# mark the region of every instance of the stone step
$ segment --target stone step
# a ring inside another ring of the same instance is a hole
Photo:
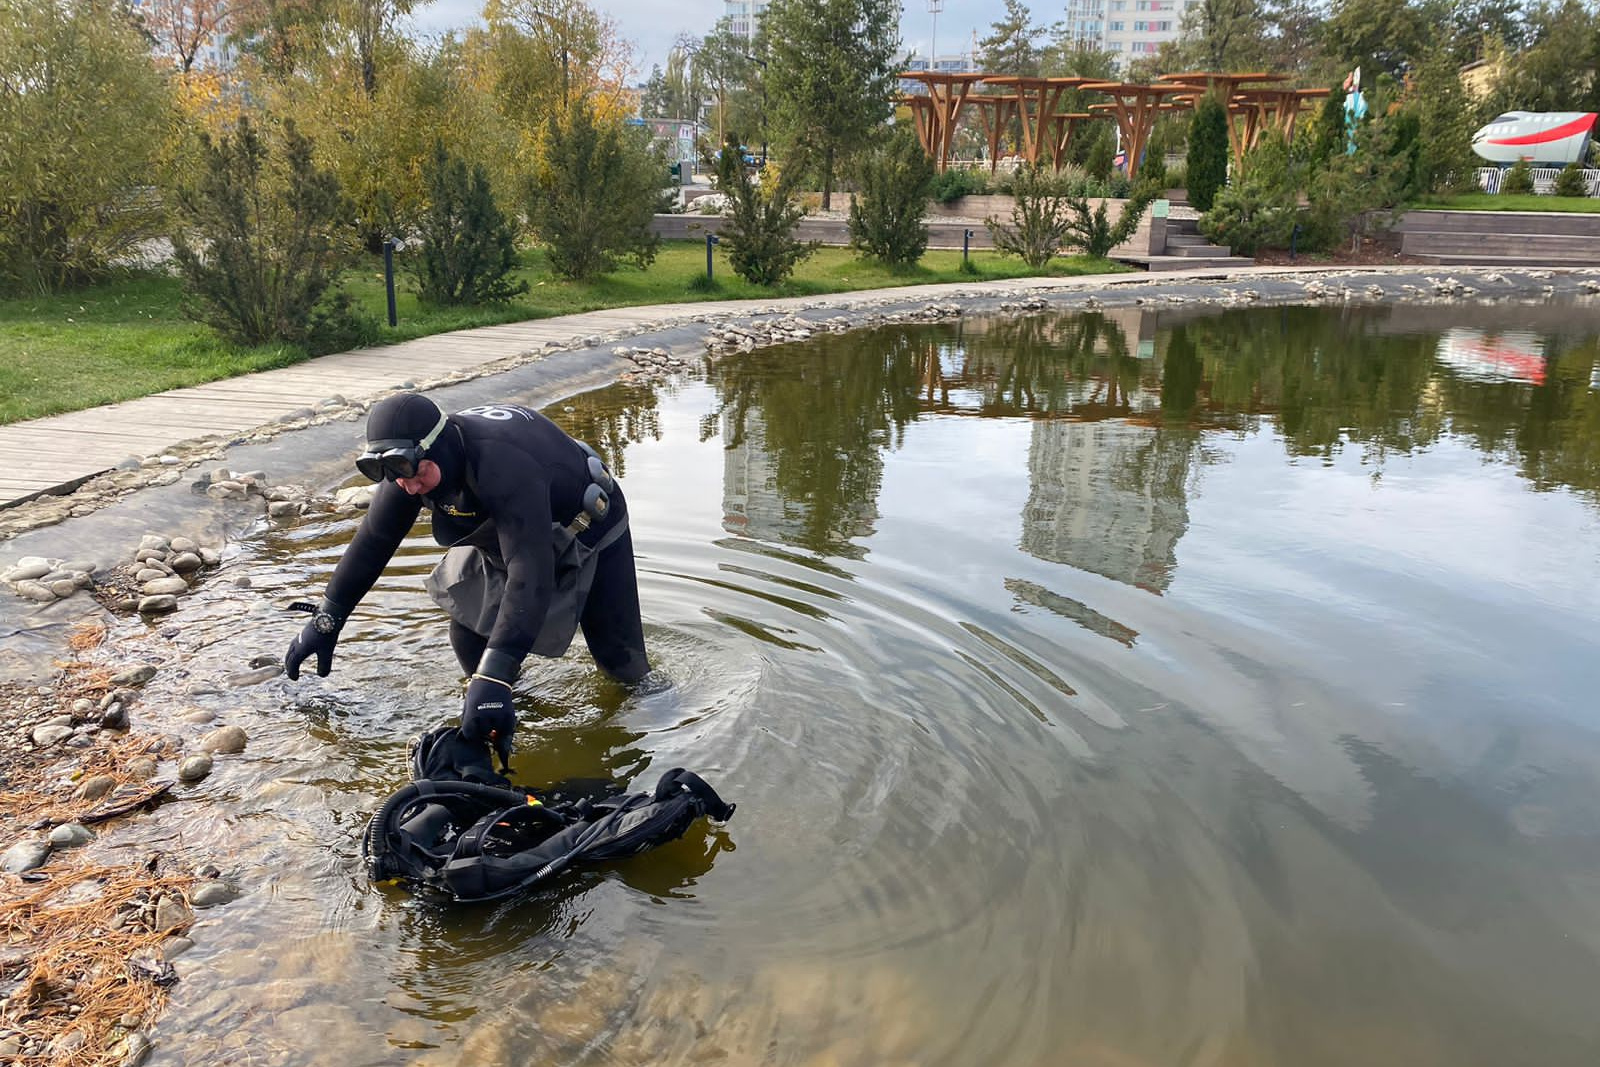
[[[1506,234],[1541,234],[1600,237],[1600,214],[1545,212],[1498,212],[1415,210],[1406,213],[1396,222],[1395,231],[1403,233],[1421,232],[1499,235]]]
[[[1182,232],[1174,233],[1169,229],[1167,236],[1168,247],[1183,245],[1204,245],[1208,243],[1208,239],[1199,233]]]
[[[1419,254],[1418,258],[1428,263],[1439,265],[1521,267],[1546,265],[1551,266],[1600,266],[1600,253],[1590,257],[1576,256],[1552,260],[1541,259],[1536,261],[1524,256],[1487,255],[1477,254]]]
[[[1227,246],[1219,246],[1211,244],[1185,244],[1175,245],[1169,240],[1167,250],[1168,254],[1191,258],[1231,258],[1231,248]]]
[[[1206,269],[1231,269],[1254,266],[1254,260],[1246,257],[1227,256],[1210,258],[1183,256],[1145,256],[1132,255],[1113,257],[1118,261],[1139,266],[1153,273],[1166,271]]]

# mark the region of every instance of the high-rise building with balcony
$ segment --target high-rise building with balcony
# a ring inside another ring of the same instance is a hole
[[[1108,51],[1115,56],[1119,67],[1125,69],[1131,61],[1154,55],[1163,44],[1180,38],[1185,10],[1201,0],[1068,0],[1064,21],[1067,36],[1081,48]]]

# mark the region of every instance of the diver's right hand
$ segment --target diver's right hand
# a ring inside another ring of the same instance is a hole
[[[285,671],[290,680],[298,680],[300,665],[308,657],[315,654],[317,675],[324,677],[329,676],[335,646],[344,621],[344,613],[325,598],[318,606],[300,603],[290,606],[294,609],[313,611],[313,618],[291,643],[284,660]]]

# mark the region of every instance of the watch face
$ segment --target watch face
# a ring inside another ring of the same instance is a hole
[[[336,625],[336,621],[331,615],[324,612],[315,614],[312,621],[315,627],[318,631],[325,634],[334,632]]]

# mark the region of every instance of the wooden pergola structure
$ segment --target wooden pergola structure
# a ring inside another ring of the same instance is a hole
[[[984,129],[991,173],[997,170],[1001,146],[1005,132],[1011,120],[1017,113],[1020,101],[1018,96],[1005,94],[979,94],[968,97],[968,104],[976,109]]]
[[[1241,87],[1250,83],[1269,83],[1285,81],[1289,76],[1264,72],[1240,73],[1200,71],[1161,75],[1157,81],[1178,86],[1192,104],[1198,104],[1200,98],[1209,93],[1215,93],[1223,100],[1228,112],[1228,135],[1235,162],[1241,165],[1246,147],[1244,134],[1235,121],[1236,116],[1244,115],[1249,123],[1249,111],[1234,109],[1233,100],[1241,91]]]
[[[1004,75],[983,78],[986,86],[999,86],[1015,90],[1017,103],[1015,113],[1021,127],[1023,156],[1031,166],[1037,166],[1044,148],[1049,139],[1051,126],[1062,96],[1068,90],[1091,84],[1096,79],[1077,77],[1032,77]]]
[[[902,80],[919,82],[929,88],[926,96],[916,95],[913,99],[925,99],[927,104],[912,104],[913,113],[917,120],[917,131],[925,149],[933,160],[938,171],[947,169],[952,141],[964,106],[969,99],[973,86],[986,79],[985,74],[973,73],[902,72],[899,76]]]
[[[1091,112],[1105,107],[1115,117],[1121,133],[1128,177],[1136,180],[1143,154],[1158,115],[1163,110],[1174,110],[1171,106],[1163,107],[1168,97],[1194,94],[1194,85],[1158,83],[1147,85],[1107,82],[1093,82],[1082,86],[1084,90],[1102,93],[1110,98],[1110,105],[1091,106]]]
[[[1241,115],[1244,121],[1241,142],[1245,152],[1255,149],[1266,129],[1275,129],[1286,139],[1292,139],[1297,121],[1304,108],[1313,101],[1327,96],[1331,90],[1323,89],[1300,90],[1273,88],[1249,88],[1236,91],[1229,103],[1230,116]]]
[[[1047,140],[1050,148],[1052,168],[1059,173],[1065,161],[1067,149],[1076,130],[1082,123],[1094,120],[1097,116],[1091,113],[1058,113],[1050,117],[1047,132]]]

